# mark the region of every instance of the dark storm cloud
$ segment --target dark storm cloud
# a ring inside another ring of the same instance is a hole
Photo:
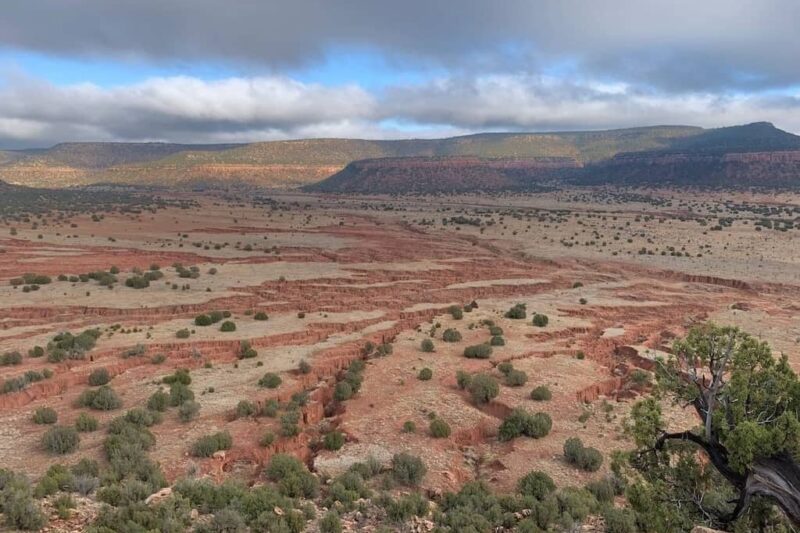
[[[603,2],[576,0],[344,0],[240,1],[209,0],[32,0],[4,3],[0,20],[0,44],[55,54],[172,61],[217,59],[278,68],[312,63],[333,46],[369,47],[395,58],[434,64],[462,71],[497,68],[509,71],[529,69],[531,57],[545,63],[570,61],[584,74],[646,85],[670,92],[778,87],[800,83],[800,3],[795,0],[676,0],[670,1],[608,0]],[[508,56],[509,47],[529,53]]]

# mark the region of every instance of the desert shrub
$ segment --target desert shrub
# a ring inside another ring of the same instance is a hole
[[[262,321],[268,320],[268,316],[265,312],[261,311],[254,313],[253,319],[257,320]]]
[[[405,433],[415,433],[416,431],[416,425],[413,421],[409,420],[408,420],[404,422],[402,431]]]
[[[507,311],[504,316],[510,319],[525,319],[527,315],[526,308],[526,304],[522,303],[516,304]]]
[[[42,444],[45,449],[52,454],[61,455],[73,452],[77,449],[80,439],[75,428],[64,426],[53,426],[42,436]]]
[[[433,373],[431,369],[426,367],[426,368],[421,369],[418,374],[418,379],[421,380],[426,381],[432,379]]]
[[[91,372],[88,378],[88,382],[90,386],[99,386],[107,384],[111,380],[108,370],[104,368],[100,368],[95,370]]]
[[[435,348],[433,341],[429,338],[426,338],[422,340],[421,345],[421,349],[422,351],[427,353],[434,352]]]
[[[166,411],[166,410],[170,403],[170,395],[160,389],[150,396],[146,404],[148,409],[161,412]]]
[[[221,324],[220,328],[220,332],[231,332],[236,331],[236,326],[234,322],[230,321],[225,321]]]
[[[190,337],[190,330],[186,328],[184,328],[177,331],[176,332],[175,336],[180,339],[186,339]]]
[[[493,325],[489,327],[489,332],[491,336],[502,336],[504,333],[503,329],[499,326]]]
[[[258,353],[251,345],[250,341],[246,340],[242,340],[240,344],[238,356],[239,359],[245,359],[257,357]]]
[[[37,345],[30,349],[28,353],[29,357],[32,357],[36,358],[44,356],[45,352],[44,348],[40,346]]]
[[[393,456],[391,464],[392,474],[393,479],[398,483],[403,485],[410,486],[418,485],[422,480],[427,472],[427,468],[423,461],[418,457],[405,453],[398,453]]]
[[[87,413],[83,412],[77,416],[75,423],[75,427],[78,432],[92,432],[97,430],[99,426],[98,420],[94,417]]]
[[[417,492],[403,495],[396,499],[389,497],[382,498],[380,503],[386,511],[387,517],[391,522],[399,524],[408,520],[413,516],[426,516],[429,510],[429,504],[427,499],[421,494]]]
[[[462,336],[458,330],[451,328],[447,328],[442,334],[442,341],[451,343],[458,342],[462,341]]]
[[[490,357],[492,353],[492,347],[488,344],[483,343],[466,347],[464,350],[464,356],[468,358],[486,359]]]
[[[463,319],[463,309],[457,305],[453,305],[448,308],[448,311],[454,319],[459,320]]]
[[[592,447],[585,447],[580,439],[576,437],[572,437],[565,441],[564,448],[564,456],[567,462],[583,470],[591,472],[597,471],[601,467],[603,460],[602,452]]]
[[[524,371],[513,369],[505,376],[506,380],[506,385],[513,387],[518,387],[524,385],[527,381],[528,378],[526,373]]]
[[[584,352],[579,350],[576,354],[575,356],[578,360],[582,360],[585,359],[585,354]]]
[[[204,436],[194,442],[191,448],[191,455],[195,457],[209,457],[218,451],[231,449],[232,443],[232,436],[226,431]]]
[[[448,423],[440,418],[436,418],[430,422],[429,429],[430,435],[434,438],[445,438],[449,437],[451,433],[451,429]]]
[[[142,427],[149,427],[161,423],[163,419],[161,414],[157,411],[149,410],[137,407],[126,412],[123,418],[126,422]],[[115,421],[111,421],[113,426]]]
[[[334,398],[338,401],[345,401],[351,398],[353,394],[352,387],[349,382],[345,381],[341,381],[336,384],[334,391]]]
[[[555,491],[555,485],[552,479],[546,473],[539,471],[532,471],[527,474],[518,480],[517,487],[517,491],[521,494],[527,496],[531,496],[538,500],[543,500]]]
[[[213,323],[211,318],[208,315],[202,314],[196,317],[194,322],[196,326],[209,326]]]
[[[468,389],[473,402],[477,404],[486,404],[499,395],[499,386],[496,380],[491,376],[487,374],[477,374],[472,377],[468,386]]]
[[[308,374],[311,372],[312,368],[311,364],[307,361],[305,359],[301,360],[298,366],[298,369],[301,374]]]
[[[143,276],[136,275],[126,279],[125,284],[128,288],[141,289],[149,287],[150,283],[149,279]]]
[[[132,348],[125,350],[122,354],[122,358],[138,357],[144,355],[148,349],[142,344],[138,344]]]
[[[393,345],[387,342],[379,344],[376,349],[376,354],[379,356],[384,356],[389,355],[393,353]]]
[[[642,387],[650,385],[651,379],[650,373],[645,371],[641,369],[634,369],[630,374],[630,379],[636,386]]]
[[[549,415],[545,413],[540,413],[532,414],[521,408],[517,408],[512,411],[501,424],[498,433],[499,440],[503,441],[507,441],[522,435],[534,438],[540,438],[546,436],[552,428],[552,421]]]
[[[611,506],[607,506],[603,512],[606,533],[635,533],[640,530],[637,526],[635,513],[628,509],[622,509]]]
[[[503,337],[498,335],[499,336],[492,336],[490,340],[490,346],[503,346],[505,345],[505,341]]]
[[[532,400],[537,401],[548,401],[552,398],[552,394],[549,388],[545,385],[541,385],[534,388],[531,392],[530,396]]]
[[[0,357],[0,366],[8,366],[17,365],[21,364],[22,360],[22,356],[20,352],[16,351],[4,352]]]
[[[338,514],[335,510],[330,510],[319,520],[319,527],[320,533],[341,533],[343,530],[341,520]]]
[[[568,486],[558,492],[557,497],[562,514],[566,514],[576,522],[580,522],[597,509],[598,503],[591,493],[586,490],[581,488]]]
[[[439,510],[434,517],[441,530],[453,532],[488,532],[503,529],[509,529],[513,523],[513,516],[510,520],[506,520],[507,514],[497,497],[483,481],[472,481],[464,484],[458,493],[445,493],[440,502]],[[519,507],[513,510],[520,510],[523,508]]]
[[[39,531],[47,522],[47,518],[34,498],[31,486],[27,478],[23,476],[4,469],[0,469],[0,511],[3,515],[5,526],[11,530],[22,530]]]
[[[122,405],[122,401],[113,389],[106,385],[103,385],[96,389],[89,389],[84,391],[78,398],[78,405],[82,407],[86,407],[97,410],[111,410],[120,408]]]
[[[185,402],[190,400],[194,400],[194,393],[187,385],[181,382],[175,382],[170,385],[169,396],[169,402],[171,406],[175,407],[179,406]]]
[[[549,319],[547,315],[536,313],[533,317],[532,324],[537,327],[544,327],[548,325]]]
[[[615,486],[612,480],[607,477],[589,482],[585,487],[589,492],[591,492],[598,502],[605,503],[610,503],[613,501],[615,494]]]
[[[464,390],[468,388],[471,382],[472,378],[471,374],[460,370],[456,372],[456,377],[457,385],[459,389]]]
[[[268,430],[263,433],[263,434],[258,443],[263,447],[269,447],[274,443],[276,438],[275,434],[272,431]]]
[[[265,471],[267,478],[272,481],[277,483],[279,491],[284,495],[293,498],[301,497],[310,498],[317,496],[319,488],[319,483],[316,477],[310,473],[303,463],[293,456],[286,454],[276,454],[271,459]]]
[[[323,444],[325,449],[334,451],[339,449],[343,446],[345,442],[345,438],[342,432],[337,431],[333,431],[326,434],[323,440]]]
[[[196,418],[198,414],[200,409],[200,405],[198,402],[191,400],[185,400],[178,408],[178,415],[181,422],[188,422]]]
[[[38,407],[34,412],[32,419],[34,423],[39,424],[53,424],[57,421],[58,417],[57,412],[53,409],[49,407]]]
[[[261,414],[268,417],[273,418],[278,415],[277,414],[280,406],[276,399],[268,399],[264,404],[262,409]]]
[[[292,410],[284,413],[280,419],[282,434],[287,437],[292,437],[297,435],[301,432],[298,423],[300,418],[300,414],[298,410]]]
[[[500,372],[504,375],[508,375],[509,372],[514,368],[512,363],[508,362],[502,362],[498,364],[496,368]]]
[[[247,400],[240,400],[235,409],[235,418],[242,418],[252,416],[257,413],[258,409],[254,403]]]
[[[276,373],[268,372],[258,381],[259,386],[272,389],[276,388],[281,385],[282,381],[280,377]]]

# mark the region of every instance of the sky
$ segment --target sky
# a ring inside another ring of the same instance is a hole
[[[800,0],[112,0],[4,0],[0,16],[0,148],[42,147],[66,141],[157,141],[195,143],[236,142],[315,137],[395,138],[452,136],[483,131],[543,131],[592,130],[678,123],[712,128],[765,120],[800,135]]]

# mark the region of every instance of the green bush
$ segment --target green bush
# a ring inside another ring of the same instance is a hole
[[[262,377],[258,382],[259,386],[272,389],[276,388],[282,384],[282,380],[278,374],[272,372],[268,372],[262,376]]]
[[[75,423],[75,427],[78,432],[92,432],[97,430],[99,426],[98,420],[94,417],[87,413],[83,412],[77,416]]]
[[[434,352],[435,348],[433,341],[429,338],[426,338],[422,340],[421,345],[421,350],[424,352],[429,353]]]
[[[478,374],[473,376],[468,386],[468,389],[473,402],[480,405],[488,403],[493,399],[499,395],[499,386],[497,382],[492,376],[485,374]]]
[[[334,398],[338,401],[345,401],[351,398],[353,394],[352,387],[348,381],[341,381],[336,384],[334,391]]]
[[[527,315],[526,310],[526,304],[522,303],[516,304],[507,311],[504,316],[510,319],[525,319]]]
[[[463,319],[463,310],[460,306],[454,305],[453,305],[448,308],[448,311],[454,319],[459,320]]]
[[[207,316],[209,315],[202,314],[196,317],[194,322],[196,326],[209,326],[213,323],[211,317]]]
[[[310,363],[304,359],[302,359],[298,365],[298,369],[300,373],[305,375],[310,373],[312,371],[312,367]]]
[[[506,385],[513,387],[518,387],[523,385],[527,382],[528,376],[524,371],[513,369],[505,376],[506,380]]]
[[[600,503],[612,503],[615,496],[615,486],[612,480],[607,477],[601,479],[589,482],[585,487]]]
[[[267,447],[271,446],[274,442],[276,437],[272,431],[268,430],[265,431],[260,440],[259,443],[262,447]]]
[[[449,437],[451,433],[451,429],[449,425],[443,420],[439,418],[436,418],[430,422],[429,429],[430,435],[434,438],[445,438]]]
[[[282,434],[287,437],[292,437],[297,435],[301,432],[298,424],[300,417],[299,411],[295,409],[284,413],[280,418]]]
[[[268,316],[265,312],[261,311],[255,313],[253,317],[255,320],[264,321],[268,320]]]
[[[200,405],[198,402],[191,400],[185,400],[178,408],[178,415],[181,422],[188,422],[196,418],[198,414],[200,409]]]
[[[426,368],[421,369],[418,374],[418,379],[421,380],[426,381],[432,379],[433,373],[431,369],[426,367]]]
[[[97,410],[113,410],[122,407],[122,401],[113,389],[106,385],[103,385],[96,389],[85,390],[78,398],[78,405],[82,407],[86,407]]]
[[[326,434],[323,440],[323,444],[325,449],[334,451],[340,449],[344,445],[345,441],[344,434],[339,431],[333,431]]]
[[[460,370],[456,372],[457,387],[462,390],[467,389],[471,383],[472,377],[469,373]]]
[[[46,525],[47,519],[39,505],[34,499],[30,484],[26,477],[19,475],[7,470],[0,469],[0,510],[3,514],[5,526],[12,530],[23,530],[38,531]]]
[[[42,444],[45,449],[52,454],[61,455],[73,452],[77,449],[80,440],[76,428],[65,426],[53,426],[42,436]]]
[[[532,400],[537,401],[548,401],[552,399],[552,394],[549,388],[544,385],[540,385],[532,390],[530,396]]]
[[[310,473],[303,463],[293,456],[286,454],[276,454],[271,459],[267,467],[265,472],[268,479],[278,484],[278,489],[282,494],[291,498],[312,498],[317,495],[319,488],[319,483],[316,477]]]
[[[416,425],[413,421],[409,420],[408,420],[404,422],[403,427],[403,432],[406,433],[415,433],[416,431]]]
[[[236,326],[234,322],[230,321],[225,321],[221,324],[220,328],[220,332],[231,332],[236,331]]]
[[[193,457],[210,457],[216,452],[222,450],[229,450],[232,446],[232,436],[226,431],[200,437],[192,446],[190,452]]]
[[[517,408],[512,411],[501,424],[498,433],[499,440],[503,441],[507,441],[522,435],[534,438],[540,438],[546,436],[552,428],[552,421],[549,415],[545,413],[540,413],[532,414],[521,408]]]
[[[108,370],[104,368],[100,368],[95,370],[91,372],[88,378],[88,382],[90,386],[99,386],[107,384],[111,380]]]
[[[462,340],[462,336],[458,330],[451,328],[447,328],[442,334],[442,341],[450,343],[459,342]]]
[[[512,363],[508,362],[502,362],[498,364],[496,368],[500,372],[504,375],[508,375],[509,372],[514,368]]]
[[[639,530],[636,523],[636,516],[630,509],[619,509],[612,506],[607,506],[603,512],[606,533],[635,533]]]
[[[520,494],[533,497],[537,500],[543,500],[555,491],[556,487],[552,479],[546,473],[539,471],[532,471],[527,474],[518,480],[517,486],[517,490]]]
[[[505,341],[503,337],[498,335],[494,336],[492,336],[490,340],[490,346],[503,346],[505,345]]]
[[[258,410],[255,404],[247,400],[240,400],[235,409],[235,416],[237,419],[252,416],[256,414]]]
[[[410,486],[418,485],[422,480],[427,472],[427,468],[422,460],[418,457],[405,453],[398,453],[393,456],[391,465],[392,469],[392,476],[395,481],[403,485]]]
[[[549,319],[547,315],[536,313],[533,317],[532,324],[537,327],[544,327],[548,325]]]
[[[172,374],[166,376],[162,379],[162,383],[166,384],[170,384],[179,383],[185,385],[191,384],[192,380],[191,376],[188,369],[183,368],[179,368]]]
[[[223,320],[223,318],[226,318],[222,311],[213,311],[208,314],[208,315],[212,323],[217,323]]]
[[[175,382],[170,385],[169,397],[171,406],[175,407],[179,406],[185,402],[190,400],[194,400],[194,393],[188,386],[180,382]]]
[[[483,344],[474,345],[466,347],[463,354],[467,358],[487,359],[491,356],[492,352],[492,347],[488,344],[483,343]]]
[[[186,339],[190,337],[190,330],[186,328],[185,328],[178,330],[175,335],[179,339]]]
[[[22,360],[22,354],[17,351],[10,351],[12,352],[7,352],[0,355],[0,366],[12,366],[21,364]]]
[[[494,325],[493,325],[489,327],[489,332],[491,336],[501,336],[505,333],[501,327]]]
[[[319,529],[320,533],[341,533],[343,530],[341,520],[338,514],[335,510],[330,510],[319,520]]]
[[[580,439],[576,437],[570,437],[564,444],[564,456],[567,462],[583,470],[591,472],[597,471],[601,467],[603,460],[602,453],[597,449],[590,447],[585,447]]]
[[[49,407],[38,407],[35,411],[32,417],[33,422],[37,424],[55,424],[58,418],[57,412],[53,409]]]
[[[152,410],[161,412],[166,411],[167,407],[169,406],[170,400],[169,394],[161,390],[158,390],[150,396],[147,402],[147,408]]]

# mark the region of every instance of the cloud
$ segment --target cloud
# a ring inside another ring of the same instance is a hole
[[[599,2],[580,0],[403,0],[283,1],[227,0],[75,0],[40,0],[5,3],[0,21],[0,45],[54,55],[166,62],[217,60],[280,70],[289,66],[312,65],[336,47],[364,48],[416,65],[436,64],[456,73],[474,72],[478,74],[528,72],[567,63],[591,78],[636,84],[670,92],[685,92],[775,88],[800,84],[800,34],[796,26],[800,16],[800,3],[795,0],[754,1],[750,0],[610,0]]]
[[[285,77],[236,77],[213,81],[187,77],[155,78],[138,83],[107,88],[88,83],[62,86],[24,76],[13,76],[0,85],[0,147],[44,146],[64,141],[252,142],[262,140],[317,137],[397,138],[456,135],[487,130],[535,131],[615,128],[662,124],[683,124],[713,127],[767,120],[789,131],[800,132],[800,93],[719,95],[713,92],[672,94],[643,90],[627,84],[524,74],[495,74],[469,77],[446,77],[410,85],[400,85],[373,92],[356,85],[329,86],[304,83]]]
[[[298,137],[316,131],[336,135],[346,135],[370,129],[367,123],[375,114],[375,97],[355,85],[329,87],[316,84],[305,84],[288,78],[276,77],[238,78],[210,81],[186,77],[156,78],[132,85],[104,88],[89,83],[61,87],[39,80],[19,76],[7,81],[4,89],[0,89],[0,139],[5,138],[7,144],[59,142],[65,140],[161,140],[184,142],[211,142]]]

